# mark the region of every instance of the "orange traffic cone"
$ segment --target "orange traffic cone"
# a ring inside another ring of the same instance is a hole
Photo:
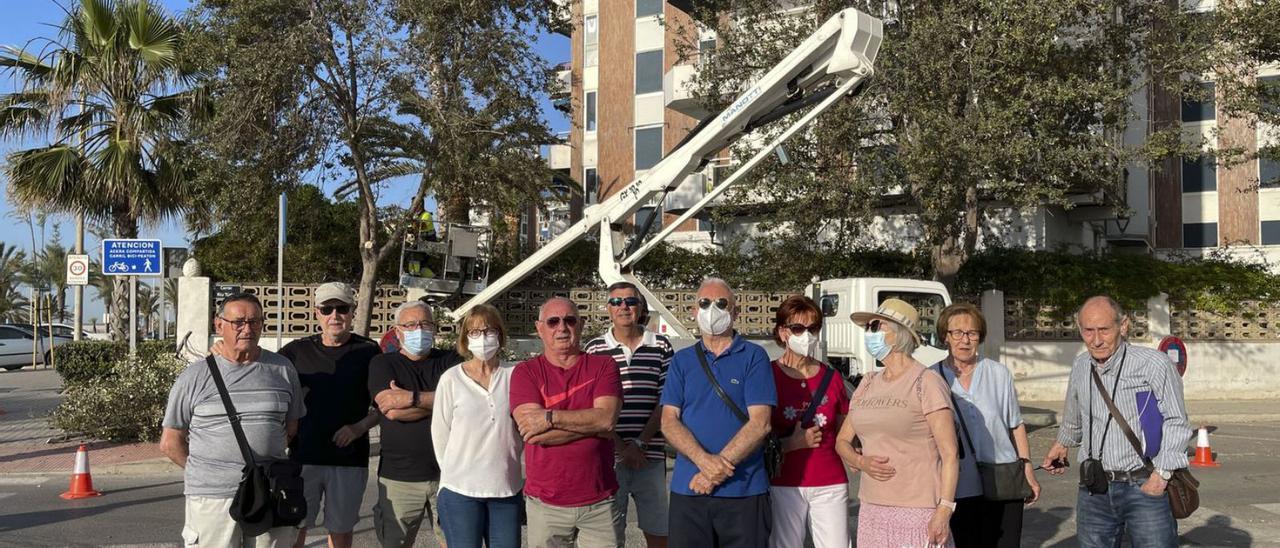
[[[74,472],[68,491],[60,495],[64,499],[77,499],[101,496],[102,494],[93,488],[89,467],[87,446],[83,444],[79,446],[76,455]]]
[[[1202,426],[1198,431],[1195,458],[1189,462],[1191,465],[1197,467],[1219,467],[1220,463],[1214,461],[1214,460],[1208,437],[1209,433],[1207,428]]]

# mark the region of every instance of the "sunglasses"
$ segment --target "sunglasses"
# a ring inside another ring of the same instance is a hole
[[[874,333],[879,331],[881,326],[881,320],[875,320],[869,321],[866,327],[866,331]]]
[[[321,315],[330,315],[336,311],[338,314],[345,315],[350,313],[352,309],[351,305],[322,305],[317,308]]]
[[[641,301],[638,297],[610,297],[607,301],[608,305],[615,307],[619,307],[624,305],[628,307],[634,307],[639,305]]]
[[[552,329],[558,328],[562,322],[566,327],[571,329],[576,327],[580,319],[576,316],[565,316],[561,317],[557,316],[553,316],[540,321],[548,327]]]
[[[698,302],[698,307],[701,309],[709,309],[713,303],[719,310],[727,310],[730,302],[725,298],[720,298],[713,301],[708,298],[701,298]]]
[[[806,331],[807,331],[812,335],[816,335],[820,332],[821,328],[820,324],[811,325],[807,326],[803,324],[796,323],[783,326],[783,328],[787,329],[794,335],[800,335]]]

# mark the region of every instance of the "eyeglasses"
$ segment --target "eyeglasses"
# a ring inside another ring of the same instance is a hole
[[[724,298],[720,298],[713,301],[708,298],[701,298],[698,302],[698,307],[701,309],[709,309],[713,302],[717,308],[721,310],[727,310],[729,303],[728,299]]]
[[[499,330],[495,328],[486,328],[482,329],[472,329],[467,331],[467,337],[473,338],[494,335],[492,336],[496,336],[500,334]]]
[[[783,328],[787,329],[794,335],[800,335],[806,331],[807,331],[812,335],[816,335],[820,332],[821,328],[820,324],[811,325],[807,326],[803,324],[796,323],[783,326]]]
[[[327,316],[336,312],[341,315],[346,315],[350,313],[352,309],[352,305],[322,305],[317,308],[321,315]]]
[[[424,320],[417,322],[411,322],[398,324],[398,326],[405,330],[426,329],[431,329],[435,327],[435,324],[431,321]]]
[[[237,330],[247,326],[251,329],[259,329],[263,326],[264,320],[260,318],[241,319],[233,320],[219,316],[219,319],[233,326]]]
[[[624,305],[627,307],[633,307],[638,306],[641,302],[640,298],[636,297],[610,297],[607,301],[608,305],[615,307],[619,307]]]
[[[567,328],[572,329],[578,325],[579,319],[577,316],[553,316],[540,321],[548,327],[552,329],[558,328],[562,322]]]
[[[950,330],[946,333],[954,339],[958,340],[962,339],[973,340],[979,339],[981,333],[978,331]]]
[[[877,319],[878,320],[873,320],[869,322],[866,327],[866,331],[873,333],[878,332],[881,326],[881,321]]]

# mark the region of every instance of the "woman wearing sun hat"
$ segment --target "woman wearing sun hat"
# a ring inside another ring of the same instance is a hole
[[[847,466],[863,472],[859,492],[857,546],[953,546],[948,522],[955,509],[955,490],[958,477],[958,456],[949,389],[941,377],[911,357],[921,341],[916,331],[920,313],[907,302],[897,299],[886,299],[875,312],[855,312],[850,318],[864,329],[865,348],[885,367],[868,375],[853,394],[848,415],[838,435],[836,449]],[[853,438],[861,440],[861,450],[854,450]]]

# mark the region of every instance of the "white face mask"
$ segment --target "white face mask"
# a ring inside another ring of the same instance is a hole
[[[713,304],[704,309],[699,309],[697,315],[697,322],[700,330],[703,335],[720,335],[725,333],[731,329],[732,325],[732,316],[729,310],[722,310]]]
[[[795,354],[807,357],[813,357],[816,353],[818,346],[820,340],[818,336],[810,334],[807,330],[799,335],[791,334],[787,341],[787,348]]]
[[[468,336],[468,348],[473,355],[482,361],[486,361],[490,359],[500,350],[499,338],[497,334],[492,335]]]

